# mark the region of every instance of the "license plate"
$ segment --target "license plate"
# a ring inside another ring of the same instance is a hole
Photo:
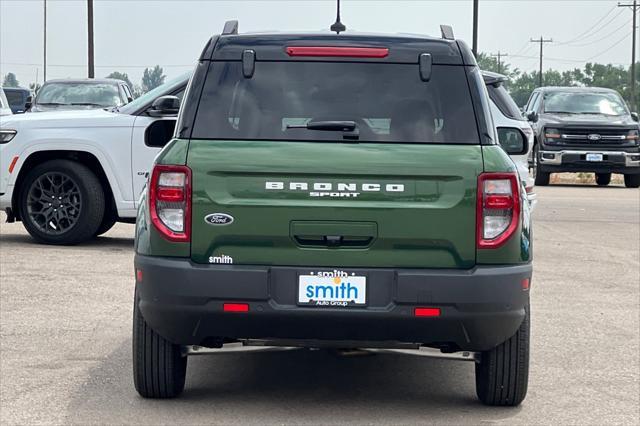
[[[298,300],[298,304],[306,305],[336,307],[359,306],[366,305],[366,277],[353,275],[338,271],[333,272],[304,275],[299,275]]]
[[[586,155],[586,161],[597,162],[603,161],[603,154],[589,153],[587,154]]]

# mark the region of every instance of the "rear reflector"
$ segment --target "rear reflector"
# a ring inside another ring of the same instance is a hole
[[[384,58],[388,56],[389,50],[388,48],[356,47],[340,47],[318,46],[290,46],[285,49],[289,56],[322,57],[344,57],[367,58]]]
[[[523,290],[528,290],[530,287],[530,279],[528,278],[526,278],[522,280],[521,285]]]
[[[226,312],[248,312],[249,310],[249,305],[245,303],[224,303],[223,306],[223,311]]]
[[[142,282],[143,278],[143,271],[139,269],[137,270],[136,271],[136,279],[138,282]]]
[[[415,317],[436,317],[440,316],[441,312],[440,308],[431,308],[421,307],[419,308],[415,308],[414,313]]]
[[[181,187],[177,188],[171,187],[164,187],[160,186],[157,191],[157,198],[159,201],[174,202],[180,202],[184,200],[184,189]]]

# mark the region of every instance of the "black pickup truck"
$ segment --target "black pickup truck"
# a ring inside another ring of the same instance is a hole
[[[640,147],[638,115],[630,111],[618,93],[610,89],[588,87],[544,87],[534,90],[525,107],[526,115],[534,130],[535,140],[532,156],[532,168],[534,172],[536,185],[548,185],[551,172],[595,172],[597,185],[609,185],[612,173],[624,174],[625,186],[632,188],[640,188]]]

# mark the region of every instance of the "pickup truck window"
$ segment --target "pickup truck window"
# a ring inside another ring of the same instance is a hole
[[[203,90],[202,100],[196,116],[192,138],[203,139],[343,141],[343,132],[292,128],[287,125],[303,125],[313,121],[355,121],[360,142],[436,143],[479,144],[477,126],[464,67],[434,65],[431,78],[427,83],[421,80],[417,64],[296,62],[257,62],[252,78],[243,77],[242,62],[212,62]]]
[[[600,114],[616,116],[628,114],[624,102],[616,93],[591,93],[569,92],[550,92],[544,95],[544,105],[545,112],[550,113],[592,114]]]

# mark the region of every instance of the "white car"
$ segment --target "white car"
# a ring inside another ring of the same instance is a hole
[[[503,83],[509,78],[504,75],[487,71],[482,71],[483,78],[485,82],[491,101],[491,110],[495,126],[499,130],[502,128],[518,128],[526,135],[528,148],[526,153],[519,155],[510,155],[517,167],[521,179],[525,187],[532,210],[536,203],[537,197],[534,191],[534,180],[529,173],[529,164],[528,159],[530,155],[534,142],[533,130],[525,117],[523,117],[520,110],[505,88]]]
[[[0,86],[0,116],[4,116],[11,115],[13,114],[8,101],[4,92],[3,88]]]
[[[38,241],[53,244],[74,244],[104,233],[117,221],[134,222],[137,210],[137,198],[145,184],[154,159],[164,145],[172,138],[181,99],[190,76],[184,75],[161,86],[120,108],[24,114],[0,117],[0,208],[6,211],[8,221],[21,220],[29,233]]]

